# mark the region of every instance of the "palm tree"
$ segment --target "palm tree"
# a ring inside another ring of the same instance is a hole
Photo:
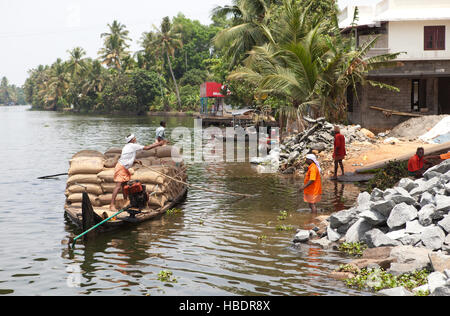
[[[112,24],[108,24],[109,33],[102,33],[100,38],[104,38],[104,47],[100,49],[99,53],[104,65],[105,63],[108,67],[112,67],[118,70],[122,68],[122,61],[124,57],[130,54],[125,50],[129,48],[129,46],[127,43],[130,39],[128,36],[129,32],[124,25],[119,23],[118,21],[114,20]]]
[[[264,29],[270,18],[271,6],[278,1],[274,0],[233,0],[233,5],[229,6],[217,7],[212,11],[212,15],[218,17],[231,17],[233,26],[223,30],[217,34],[214,40],[216,47],[224,50],[226,57],[230,59],[230,70],[237,65],[244,59],[247,53],[255,46],[262,45],[268,42]]]
[[[366,83],[395,90],[397,88],[365,79],[368,71],[391,64],[398,54],[389,54],[367,58],[368,50],[376,43],[376,38],[357,48],[352,37],[346,39],[340,33],[338,27],[330,30],[328,21],[310,12],[309,7],[298,6],[296,0],[284,0],[284,5],[282,13],[278,20],[269,26],[263,28],[270,43],[254,47],[249,53],[243,67],[239,68],[230,75],[230,79],[235,80],[239,79],[249,81],[257,84],[259,93],[268,93],[272,96],[290,100],[291,107],[284,107],[283,111],[294,117],[296,108],[297,116],[307,114],[315,116],[324,115],[330,120],[343,119],[345,111],[345,94],[348,87]]]
[[[85,60],[84,62],[83,58],[86,54],[86,52],[83,48],[79,47],[75,47],[73,50],[69,51],[68,52],[70,56],[67,66],[67,69],[72,76],[73,77],[80,76],[84,71],[86,67]]]
[[[170,72],[174,85],[178,103],[179,109],[180,111],[182,107],[180,96],[179,89],[173,70],[172,66],[171,57],[174,57],[175,50],[182,47],[183,45],[179,31],[179,25],[173,25],[168,17],[164,17],[160,28],[155,27],[154,39],[148,44],[158,48],[154,51],[161,51],[161,54],[166,57]]]
[[[67,70],[67,64],[63,63],[61,59],[57,59],[57,61],[51,66],[50,71],[49,78],[48,82],[45,82],[43,86],[44,89],[41,92],[45,97],[46,108],[49,109],[56,110],[60,105],[65,106],[65,98],[69,84],[69,76]]]

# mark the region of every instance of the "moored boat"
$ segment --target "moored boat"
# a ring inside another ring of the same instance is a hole
[[[119,194],[116,200],[115,207],[119,210],[125,209],[127,210],[99,226],[98,231],[109,231],[131,224],[135,225],[161,216],[181,202],[186,196],[188,190],[186,168],[177,151],[170,146],[164,146],[151,151],[138,153],[137,160],[131,169],[133,183],[137,183],[142,192],[143,202],[138,206],[131,197],[129,201],[124,200],[123,195]],[[70,163],[69,177],[67,182],[65,212],[69,219],[76,225],[84,230],[88,229],[93,226],[116,214],[116,212],[110,211],[109,206],[115,184],[113,180],[114,167],[120,156],[120,149],[111,149],[104,154],[89,150],[82,151],[74,155]]]

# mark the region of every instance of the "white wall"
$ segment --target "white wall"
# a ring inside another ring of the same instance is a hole
[[[389,46],[389,53],[405,52],[408,54],[401,54],[398,59],[401,60],[429,60],[450,59],[450,20],[438,20],[434,21],[412,21],[390,22],[388,26]],[[446,25],[446,38],[445,43],[446,49],[433,51],[428,50],[424,51],[424,26],[438,26],[440,25]]]

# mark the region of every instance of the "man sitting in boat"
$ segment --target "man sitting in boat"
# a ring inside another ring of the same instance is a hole
[[[122,151],[121,156],[115,168],[114,177],[114,181],[116,185],[113,192],[110,207],[110,211],[117,211],[115,204],[116,198],[121,188],[123,192],[123,188],[131,179],[131,175],[129,170],[133,165],[136,159],[136,155],[137,151],[144,150],[149,150],[163,145],[163,142],[159,142],[149,146],[144,146],[137,144],[136,138],[134,134],[127,136],[126,140],[127,144],[125,145]],[[128,199],[124,191],[124,200]]]
[[[166,122],[165,121],[161,121],[160,123],[160,127],[157,128],[156,133],[156,143],[163,143],[160,145],[167,145],[168,143],[165,133],[166,126]]]

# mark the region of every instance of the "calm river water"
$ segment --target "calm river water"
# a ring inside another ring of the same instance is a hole
[[[121,231],[104,235],[94,242],[84,245],[80,242],[72,252],[64,242],[70,234],[81,233],[64,215],[65,190],[67,177],[42,181],[36,177],[67,172],[69,159],[75,153],[86,148],[105,152],[109,147],[123,147],[123,137],[134,132],[141,143],[153,143],[155,130],[161,118],[85,116],[48,112],[28,111],[28,107],[0,107],[0,295],[180,295],[184,296],[253,295],[365,295],[369,294],[346,288],[344,284],[326,277],[330,270],[350,260],[336,251],[325,251],[317,247],[304,247],[296,251],[290,247],[295,230],[280,231],[275,228],[281,224],[297,228],[310,227],[313,218],[311,214],[295,210],[307,207],[296,192],[300,182],[270,174],[258,174],[248,163],[188,164],[189,183],[224,191],[261,194],[258,198],[239,200],[234,197],[207,193],[194,189],[190,190],[186,199],[179,207],[183,212]],[[325,182],[322,208],[331,213],[352,205],[359,192],[358,187]],[[193,118],[167,118],[169,135],[172,128],[182,125],[193,129]],[[172,283],[158,281],[158,272],[169,269],[178,282]],[[288,211],[288,218],[281,222],[276,219],[282,209]]]

